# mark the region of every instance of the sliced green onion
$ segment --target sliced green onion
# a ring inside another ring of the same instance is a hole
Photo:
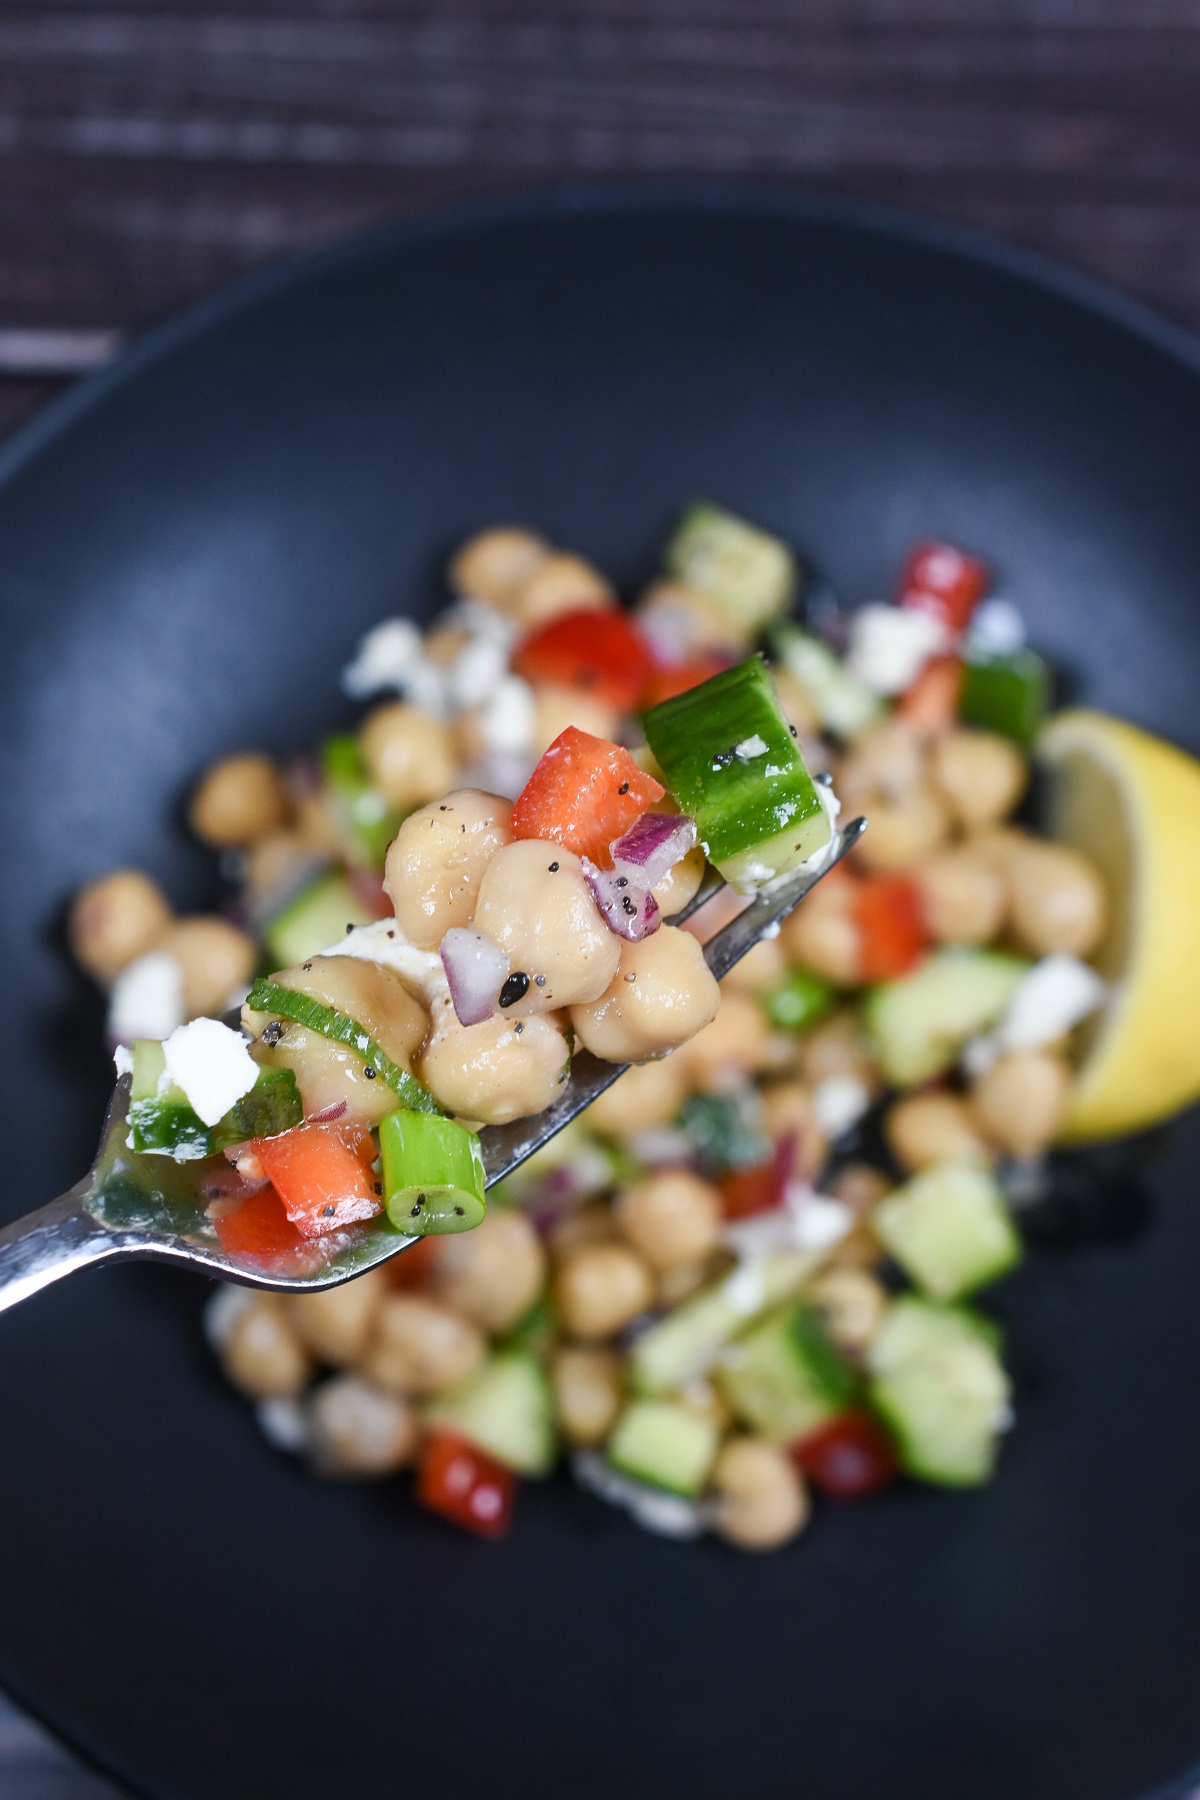
[[[371,782],[366,772],[357,740],[352,734],[340,734],[325,740],[320,752],[322,774],[334,801],[353,860],[374,868],[382,868],[388,848],[404,816],[389,805],[385,797]]]
[[[763,997],[763,1003],[771,1023],[780,1028],[798,1032],[807,1030],[829,1011],[836,997],[836,990],[829,982],[807,970],[797,969],[792,971],[782,983]]]
[[[250,1010],[275,1014],[300,1024],[333,1041],[342,1043],[353,1050],[388,1084],[403,1106],[417,1112],[435,1113],[439,1110],[432,1096],[415,1077],[395,1063],[358,1021],[323,1002],[273,981],[259,978],[252,986],[247,1002]]]
[[[484,1195],[485,1171],[477,1136],[455,1121],[441,1116],[398,1110],[385,1116],[379,1128],[385,1205],[392,1225],[407,1235],[445,1234],[468,1230],[481,1222],[487,1210]]]

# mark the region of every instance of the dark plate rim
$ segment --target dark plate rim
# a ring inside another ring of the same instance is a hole
[[[137,335],[106,364],[42,407],[0,447],[0,487],[14,480],[109,395],[205,331],[313,279],[400,248],[529,220],[669,211],[735,213],[886,238],[964,261],[1074,306],[1112,326],[1175,362],[1183,373],[1200,378],[1200,336],[1105,282],[1049,255],[1004,241],[981,229],[880,202],[822,194],[770,179],[717,179],[680,176],[524,186],[503,194],[478,197],[341,235],[324,245],[273,258]],[[99,1778],[118,1783],[131,1800],[152,1800],[137,1774],[55,1715],[55,1706],[25,1692],[23,1683],[5,1670],[3,1687],[13,1701]],[[1143,1795],[1140,1800],[1188,1800],[1200,1778],[1200,1766]]]

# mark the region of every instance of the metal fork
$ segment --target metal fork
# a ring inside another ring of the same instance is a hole
[[[80,1268],[139,1258],[188,1266],[223,1279],[280,1291],[309,1291],[334,1286],[402,1251],[417,1240],[386,1230],[349,1232],[331,1257],[324,1245],[284,1267],[255,1268],[222,1249],[196,1200],[190,1229],[173,1228],[171,1198],[146,1190],[143,1210],[128,1205],[130,1156],[126,1145],[131,1077],[119,1078],[108,1108],[99,1151],[89,1172],[65,1194],[0,1230],[0,1312]],[[574,1119],[627,1068],[581,1053],[574,1057],[570,1082],[552,1107],[533,1117],[480,1131],[488,1187],[509,1174]],[[866,823],[858,818],[835,834],[835,852],[817,875],[805,871],[761,895],[704,945],[705,961],[718,980],[764,937],[773,935],[780,922],[856,842]],[[724,884],[711,869],[692,903],[672,920],[680,923],[715,895]],[[186,1186],[188,1166],[154,1158],[163,1164],[163,1182]],[[124,1180],[123,1217],[115,1216],[111,1197]]]

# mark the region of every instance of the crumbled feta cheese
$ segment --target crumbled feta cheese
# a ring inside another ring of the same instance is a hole
[[[739,742],[735,747],[735,755],[742,761],[749,761],[767,753],[769,747],[760,735],[756,733]]]
[[[725,1280],[721,1289],[721,1296],[735,1312],[747,1317],[753,1316],[764,1306],[766,1298],[765,1272],[762,1258],[758,1256],[747,1256]]]
[[[183,973],[178,960],[166,952],[152,951],[138,958],[118,975],[111,990],[107,1026],[109,1038],[115,1043],[128,1044],[139,1038],[164,1039],[183,1022],[185,1015],[183,1000]]]
[[[815,1086],[812,1097],[815,1120],[827,1138],[834,1141],[857,1122],[869,1108],[872,1099],[865,1085],[854,1076],[829,1076]]]
[[[306,1409],[295,1400],[276,1397],[259,1401],[254,1408],[256,1420],[263,1435],[271,1447],[289,1454],[299,1454],[308,1449],[310,1441],[309,1421]]]
[[[232,1283],[224,1283],[215,1287],[204,1307],[202,1321],[204,1334],[211,1348],[219,1355],[227,1350],[238,1322],[243,1315],[255,1302],[255,1296],[251,1289]]]
[[[183,1091],[190,1105],[205,1125],[214,1126],[254,1085],[259,1071],[241,1034],[212,1018],[198,1018],[172,1032],[164,1044],[166,1077]]]
[[[1012,602],[1001,597],[994,597],[981,603],[973,614],[963,643],[968,652],[974,651],[984,654],[1002,655],[1010,654],[1023,647],[1026,641],[1026,628],[1022,615]]]
[[[505,677],[507,669],[507,646],[493,639],[478,636],[469,638],[451,665],[448,675],[448,690],[450,699],[455,709],[464,710],[483,704]]]
[[[408,940],[395,920],[384,919],[356,927],[321,954],[332,956],[348,956],[378,963],[393,970],[410,990],[430,1005],[434,999],[448,994],[448,986],[440,953],[417,948]]]
[[[871,604],[860,609],[852,616],[847,667],[867,686],[882,695],[897,695],[910,686],[929,657],[944,649],[950,641],[950,634],[942,621],[925,612],[883,604]]]
[[[629,1149],[637,1162],[648,1167],[661,1167],[687,1163],[693,1152],[692,1142],[687,1133],[675,1127],[666,1126],[644,1130],[629,1140]]]
[[[480,719],[480,735],[488,751],[495,755],[532,756],[534,747],[536,724],[536,701],[532,687],[519,676],[509,675],[499,680],[483,707]]]
[[[1004,1049],[1034,1049],[1050,1042],[1066,1033],[1104,1003],[1107,997],[1107,985],[1090,965],[1071,955],[1057,954],[1044,957],[1024,976],[1014,990],[996,1032]]]
[[[124,1044],[118,1044],[113,1053],[113,1061],[118,1078],[127,1074],[132,1074],[133,1068],[133,1057],[132,1050]]]
[[[383,620],[360,639],[354,658],[343,671],[341,681],[344,692],[352,698],[365,699],[389,690],[406,692],[413,663],[424,658],[422,635],[416,625],[406,617]]]
[[[854,1220],[850,1210],[841,1203],[819,1194],[801,1181],[788,1185],[781,1205],[772,1210],[726,1226],[722,1234],[724,1243],[742,1260],[744,1267],[757,1270],[761,1286],[761,1272],[764,1259],[777,1253],[794,1251],[815,1252],[827,1249],[846,1235]],[[740,1270],[730,1280],[735,1280]]]
[[[620,1473],[602,1456],[594,1452],[580,1451],[571,1458],[571,1469],[579,1485],[609,1504],[622,1508],[642,1527],[658,1534],[681,1539],[690,1539],[700,1536],[707,1527],[705,1509],[682,1497],[660,1491]]]

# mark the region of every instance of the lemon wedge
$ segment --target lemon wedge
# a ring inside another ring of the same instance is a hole
[[[1105,1012],[1080,1033],[1078,1072],[1061,1141],[1079,1143],[1118,1136],[1150,1127],[1200,1097],[1200,761],[1129,724],[1094,710],[1078,709],[1059,714],[1043,731],[1036,749],[1039,763],[1049,776],[1047,826],[1051,836],[1080,850],[1100,869],[1109,891],[1113,913],[1106,940],[1093,961],[1112,988]]]

